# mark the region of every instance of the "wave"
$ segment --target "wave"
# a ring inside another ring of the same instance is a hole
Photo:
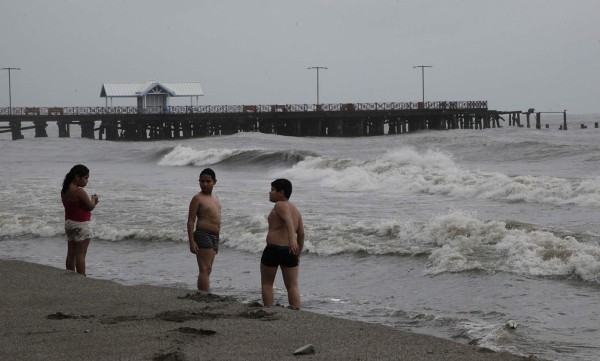
[[[600,284],[600,243],[593,241],[582,242],[571,236],[563,236],[547,230],[537,229],[530,225],[520,225],[516,222],[488,221],[481,220],[471,213],[457,210],[430,219],[426,222],[387,220],[376,223],[357,222],[352,224],[330,223],[312,224],[306,231],[305,252],[323,257],[346,253],[366,254],[375,256],[384,255],[422,258],[426,263],[426,274],[434,274],[478,271],[489,272],[505,272],[531,276],[551,277],[574,277],[593,283]],[[156,226],[151,221],[148,226],[108,225],[94,224],[94,240],[121,242],[171,242],[184,243],[187,238],[184,229]],[[231,220],[222,235],[222,246],[259,254],[263,250],[268,225],[264,215],[251,215]],[[18,237],[39,238],[64,238],[63,224],[50,217],[36,217],[7,213],[0,213],[0,240]]]
[[[284,151],[277,151],[254,149],[198,149],[186,146],[178,145],[162,156],[158,163],[161,166],[202,166],[218,164],[229,166],[246,166],[250,167],[255,166],[264,165],[272,167],[280,166],[289,167],[303,160],[309,156],[317,156],[315,152],[305,151],[288,150]]]
[[[600,176],[586,179],[570,179],[557,177],[524,175],[510,176],[502,173],[463,169],[456,163],[451,155],[435,150],[420,153],[410,148],[404,148],[390,151],[378,158],[364,161],[359,161],[322,156],[307,156],[292,167],[284,171],[283,175],[293,179],[310,181],[317,180],[321,186],[343,191],[359,190],[364,191],[384,189],[403,194],[411,194],[418,193],[459,198],[474,198],[513,202],[543,203],[560,205],[571,204],[586,206],[600,206]]]
[[[517,222],[489,221],[478,220],[472,213],[455,210],[423,222],[389,220],[373,224],[358,222],[351,224],[338,223],[313,226],[306,230],[305,252],[321,256],[331,256],[344,253],[360,253],[372,255],[390,255],[426,258],[426,273],[432,274],[478,271],[493,272],[499,271],[531,276],[555,276],[574,277],[594,283],[600,283],[600,244],[592,242],[581,242],[571,236],[561,236],[547,230],[536,229],[531,225],[519,226]],[[239,227],[234,225],[224,237],[224,244],[229,247],[252,252],[260,252],[264,246],[266,219],[256,216],[238,221]]]
[[[544,230],[531,230],[530,226],[523,229],[508,227],[504,221],[482,221],[465,212],[452,212],[429,223],[421,236],[424,240],[435,246],[428,258],[428,273],[435,274],[446,272],[458,272],[475,270],[498,271],[534,276],[575,276],[583,280],[600,284],[600,245],[592,243],[583,243],[571,236],[558,236],[552,232]]]
[[[26,237],[47,238],[64,238],[64,222],[58,222],[55,217],[35,217],[17,214],[0,213],[0,238]],[[152,242],[181,242],[187,240],[187,236],[184,230],[164,228],[152,228],[134,227],[127,225],[117,226],[111,225],[97,224],[92,220],[93,236],[94,240],[111,241],[129,241]]]
[[[400,309],[387,311],[390,315],[398,324],[413,328],[418,327],[428,327],[438,328],[439,326],[448,327],[451,333],[450,337],[455,340],[463,339],[466,343],[473,344],[493,350],[497,352],[508,352],[521,355],[513,346],[501,346],[507,344],[507,342],[498,342],[502,339],[511,338],[510,334],[506,332],[505,320],[510,316],[500,312],[492,312],[486,313],[482,311],[473,313],[484,319],[471,319],[447,315],[442,315],[430,312],[407,311]]]

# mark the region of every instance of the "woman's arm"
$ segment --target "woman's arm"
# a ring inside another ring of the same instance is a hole
[[[76,192],[75,196],[83,204],[86,209],[86,210],[90,211],[94,210],[95,207],[98,202],[98,196],[94,194],[90,198],[83,188],[79,188]]]

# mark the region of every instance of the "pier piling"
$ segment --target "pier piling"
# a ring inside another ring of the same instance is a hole
[[[44,119],[37,119],[33,121],[33,123],[35,127],[35,137],[47,137],[47,129],[46,131],[47,125],[47,121]]]
[[[12,140],[17,140],[24,139],[24,137],[21,132],[21,122],[18,120],[14,119],[9,121],[9,126],[11,130],[12,138]]]

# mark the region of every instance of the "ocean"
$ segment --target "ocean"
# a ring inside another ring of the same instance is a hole
[[[245,302],[261,300],[259,263],[266,236],[270,181],[280,177],[291,179],[294,189],[290,200],[301,210],[307,234],[300,267],[300,293],[305,310],[339,317],[384,324],[409,331],[550,360],[600,360],[600,129],[593,128],[600,115],[569,115],[569,131],[561,131],[562,115],[541,120],[550,127],[539,130],[504,126],[498,129],[430,131],[362,138],[302,138],[252,133],[168,141],[114,142],[76,138],[58,138],[52,122],[48,128],[49,138],[33,138],[33,131],[24,131],[25,139],[13,142],[7,135],[0,138],[0,204],[0,258],[21,260],[63,268],[66,251],[60,190],[64,176],[74,164],[83,163],[91,169],[87,192],[99,194],[100,202],[93,214],[94,234],[87,256],[87,276],[128,284],[148,284],[195,289],[197,270],[196,259],[189,251],[186,232],[187,211],[192,196],[199,191],[198,176],[203,167],[212,167],[218,176],[214,192],[222,202],[222,245],[214,264],[211,285],[214,293],[234,296]],[[275,291],[276,301],[288,305],[284,286],[279,274]],[[510,319],[518,324],[514,329],[505,326]],[[70,131],[78,137],[78,126]]]

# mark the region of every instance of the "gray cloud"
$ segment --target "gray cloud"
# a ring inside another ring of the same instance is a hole
[[[12,73],[12,106],[91,106],[105,104],[99,95],[102,84],[112,82],[138,82],[152,79],[165,82],[200,81],[205,93],[200,104],[279,104],[316,103],[316,74],[309,66],[328,66],[320,74],[320,101],[326,103],[353,102],[419,101],[421,97],[421,72],[414,65],[434,65],[425,72],[426,99],[431,100],[488,100],[490,108],[502,110],[522,110],[532,107],[541,110],[568,110],[573,113],[600,113],[600,33],[598,23],[600,2],[593,0],[415,1],[361,0],[337,1],[330,0],[202,1],[197,0],[145,1],[18,0],[0,3],[0,67],[15,66],[23,69]],[[8,79],[6,70],[0,73],[0,106],[8,106]]]

